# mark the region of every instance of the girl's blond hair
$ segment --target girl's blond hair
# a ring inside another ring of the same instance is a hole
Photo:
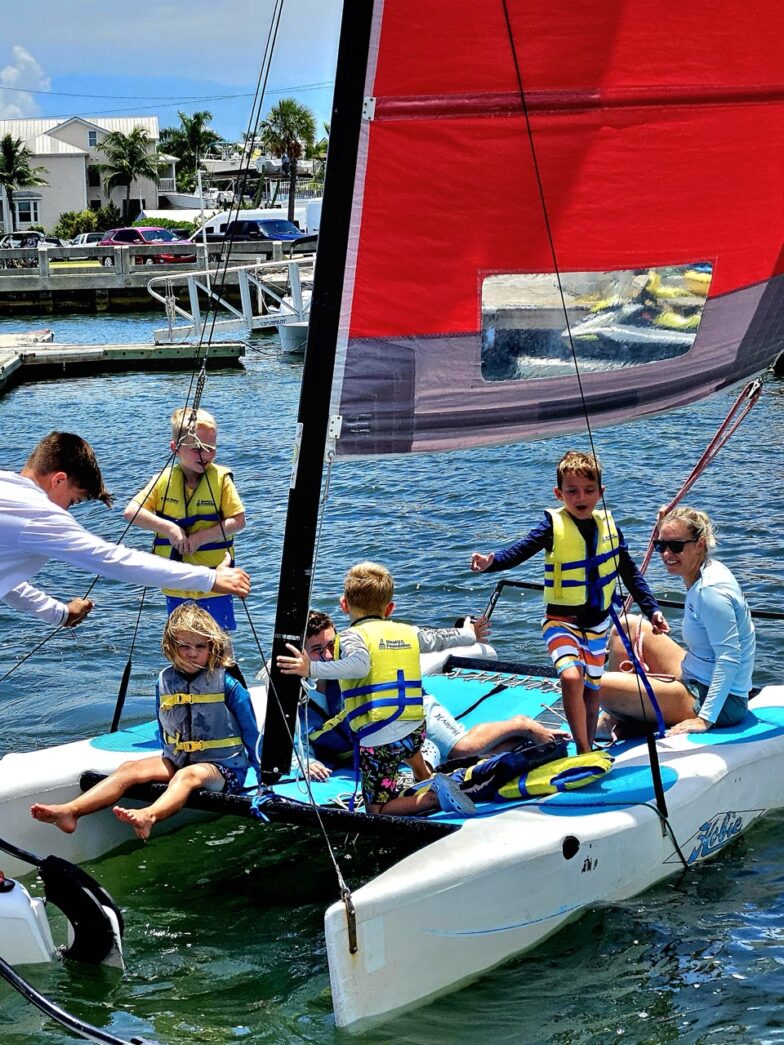
[[[176,636],[184,632],[190,632],[204,637],[209,640],[210,648],[207,670],[212,671],[221,666],[226,667],[234,663],[233,653],[230,638],[210,614],[195,602],[190,601],[181,604],[173,610],[165,626],[161,642],[163,654],[172,664],[176,664]]]
[[[716,547],[716,533],[715,528],[710,518],[705,512],[683,505],[673,509],[660,519],[658,524],[659,532],[666,523],[678,521],[684,523],[688,528],[692,538],[705,538],[706,548],[710,550]]]

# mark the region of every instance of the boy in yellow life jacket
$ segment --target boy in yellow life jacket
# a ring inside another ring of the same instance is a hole
[[[428,777],[420,751],[425,737],[425,718],[421,680],[420,654],[480,642],[490,630],[484,617],[461,628],[421,629],[392,620],[394,584],[391,574],[381,565],[365,561],[348,570],[340,606],[350,616],[351,625],[335,640],[335,660],[311,660],[308,654],[287,643],[292,655],[278,657],[277,665],[283,673],[318,679],[338,679],[357,751],[362,791],[367,812],[400,815],[416,815],[438,808],[471,816],[476,809],[451,778],[436,773],[430,784],[413,794],[401,795],[407,782],[399,777],[402,762],[410,763],[419,777]]]
[[[596,510],[605,488],[601,483],[601,463],[594,455],[569,450],[558,464],[555,495],[563,507],[545,510],[545,519],[515,544],[492,553],[473,553],[470,569],[475,572],[493,572],[514,567],[541,551],[545,552],[544,615],[542,634],[560,678],[564,711],[579,754],[592,750],[599,709],[599,685],[604,670],[611,619],[609,613],[619,576],[657,633],[666,633],[670,629],[650,589],[631,558],[624,537],[607,509]]]
[[[179,408],[172,412],[170,449],[180,460],[166,468],[130,501],[123,512],[126,521],[155,533],[153,550],[156,555],[182,562],[214,567],[225,561],[227,553],[234,565],[234,535],[245,527],[245,511],[228,468],[214,463],[217,446],[217,423],[209,411],[198,409],[194,419],[190,408]],[[164,589],[169,614],[184,601],[195,601],[210,613],[222,628],[229,631],[236,629],[232,596],[200,591],[184,592]]]

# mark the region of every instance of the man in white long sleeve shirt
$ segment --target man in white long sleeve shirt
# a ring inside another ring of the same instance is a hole
[[[35,616],[49,624],[73,627],[89,613],[94,606],[90,599],[74,598],[67,605],[29,584],[29,579],[52,557],[93,573],[140,585],[235,594],[244,597],[250,591],[250,580],[245,570],[221,565],[215,569],[176,562],[103,540],[83,528],[68,512],[73,505],[94,498],[110,506],[111,500],[90,444],[75,434],[54,432],[42,439],[20,473],[0,471],[0,598],[14,609]]]

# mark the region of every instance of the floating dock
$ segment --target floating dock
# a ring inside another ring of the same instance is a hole
[[[86,345],[69,345],[52,342],[31,344],[20,335],[19,343],[13,347],[4,336],[0,349],[0,394],[24,381],[48,379],[133,370],[165,370],[190,369],[202,359],[207,349],[207,345],[183,344],[162,346],[142,344]],[[240,342],[210,343],[207,355],[207,369],[242,366],[241,360],[245,353],[245,345]]]

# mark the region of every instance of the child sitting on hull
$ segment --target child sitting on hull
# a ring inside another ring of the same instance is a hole
[[[428,775],[420,752],[425,735],[425,722],[419,653],[442,650],[481,641],[489,631],[485,618],[468,624],[462,629],[419,629],[390,619],[393,608],[394,581],[388,570],[374,562],[362,562],[348,571],[340,604],[352,623],[336,640],[334,661],[312,661],[307,653],[287,644],[293,656],[278,656],[277,666],[284,673],[319,679],[338,679],[358,758],[362,792],[367,812],[414,816],[439,807],[468,816],[476,809],[449,777],[436,775],[429,788],[422,788],[414,795],[400,795],[403,785],[399,773],[402,762],[407,762],[420,780]]]
[[[597,509],[605,488],[601,483],[601,462],[593,455],[571,450],[558,462],[555,495],[563,507],[545,510],[545,519],[522,539],[507,548],[487,554],[475,552],[470,564],[473,572],[492,572],[517,566],[541,550],[545,552],[544,598],[546,606],[541,632],[560,678],[564,711],[579,754],[592,751],[599,710],[599,686],[604,670],[611,619],[610,610],[619,575],[658,635],[670,630],[652,593],[629,554],[624,538],[607,509]]]
[[[92,599],[74,598],[65,605],[27,582],[52,557],[88,571],[132,584],[183,589],[199,588],[244,596],[250,592],[250,580],[246,572],[222,563],[213,568],[166,561],[156,556],[103,540],[81,527],[68,510],[82,501],[99,500],[109,507],[112,503],[92,448],[84,439],[72,433],[52,432],[38,443],[20,473],[0,471],[0,597],[12,608],[32,615],[51,625],[75,626],[95,607]]]
[[[165,469],[131,500],[123,512],[126,521],[155,534],[153,549],[155,554],[167,559],[206,566],[216,566],[229,554],[233,566],[234,535],[245,527],[245,513],[229,468],[214,463],[217,447],[217,424],[212,414],[201,408],[195,412],[187,408],[178,408],[172,413],[170,450],[179,458],[177,463]],[[232,595],[195,590],[186,593],[170,588],[164,588],[168,614],[183,601],[197,601],[210,613],[224,630],[236,630]]]
[[[161,672],[155,690],[162,754],[129,761],[74,801],[60,805],[33,804],[31,814],[36,820],[53,824],[69,834],[75,830],[80,817],[111,806],[118,819],[130,824],[139,838],[146,841],[155,823],[173,815],[183,807],[194,790],[202,788],[236,794],[244,788],[248,768],[252,765],[258,777],[260,736],[247,690],[227,670],[233,663],[230,640],[211,615],[194,603],[185,603],[175,609],[165,627],[161,649],[172,665]],[[136,810],[114,804],[134,785],[154,782],[167,783],[166,792],[148,807]]]

